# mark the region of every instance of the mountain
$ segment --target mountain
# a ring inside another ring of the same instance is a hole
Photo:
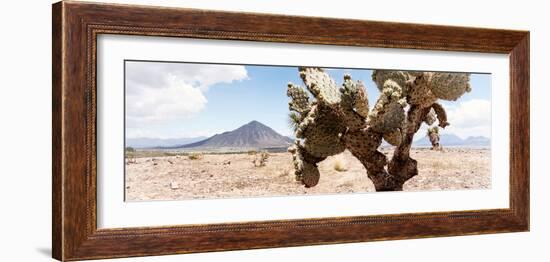
[[[448,146],[490,146],[490,139],[482,136],[470,137],[463,139],[453,134],[441,134],[440,139],[440,143],[443,147]],[[418,146],[422,147],[427,146],[432,146],[427,135],[418,140],[413,142],[413,146]]]
[[[146,138],[130,138],[126,139],[126,146],[136,148],[143,148],[166,147],[178,147],[187,144],[192,143],[206,139],[208,137],[195,137],[193,138],[176,138],[168,139]]]
[[[251,121],[251,122],[240,127],[234,130],[215,135],[209,138],[196,142],[184,145],[178,148],[260,148],[285,148],[292,144],[293,140],[290,138],[279,134],[269,127],[257,121]]]
[[[457,136],[453,134],[441,134],[440,137],[440,144],[444,146],[460,145],[464,143],[464,140]],[[413,145],[418,146],[431,146],[431,142],[429,140],[428,136],[425,136],[420,139],[416,141],[413,142]]]
[[[486,137],[480,136],[474,136],[476,137],[469,136],[465,141],[466,144],[471,145],[484,145],[489,146],[490,144],[490,139]]]

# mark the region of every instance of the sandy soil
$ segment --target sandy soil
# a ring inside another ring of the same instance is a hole
[[[192,160],[187,156],[148,157],[136,158],[134,163],[126,164],[126,201],[149,200],[170,200],[208,198],[225,198],[267,196],[369,192],[374,191],[374,187],[368,178],[364,167],[347,151],[339,155],[331,157],[320,163],[321,178],[319,184],[312,188],[305,188],[294,179],[291,153],[271,153],[265,167],[255,167],[252,162],[254,157],[245,153],[220,155],[212,154],[203,155],[201,159]],[[443,152],[432,151],[428,149],[412,149],[411,156],[418,161],[419,175],[408,181],[404,187],[405,191],[480,189],[490,188],[490,151],[486,149],[472,149],[448,148]],[[342,162],[346,171],[337,171],[334,166]],[[391,150],[382,150],[386,155],[391,156]]]

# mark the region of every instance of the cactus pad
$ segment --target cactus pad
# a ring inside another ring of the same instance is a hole
[[[431,91],[437,98],[447,100],[455,101],[465,93],[471,91],[471,88],[469,82],[470,75],[463,73],[434,73],[431,77],[429,87]]]

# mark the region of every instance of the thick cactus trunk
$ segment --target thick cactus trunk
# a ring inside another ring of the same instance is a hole
[[[410,157],[410,151],[415,133],[417,132],[421,125],[423,120],[429,112],[431,108],[424,108],[414,105],[409,108],[406,128],[402,142],[395,149],[392,159],[388,165],[388,170],[391,175],[398,178],[398,184],[394,190],[403,190],[403,184],[410,179],[418,174],[417,161]]]
[[[423,119],[431,108],[421,108],[417,106],[411,106],[408,112],[407,127],[402,138],[401,142],[395,149],[393,156],[389,164],[385,155],[377,150],[382,141],[382,135],[368,128],[352,133],[348,132],[345,135],[346,146],[354,156],[360,160],[367,170],[368,177],[374,184],[376,191],[401,191],[405,182],[418,174],[417,161],[411,158],[409,153],[413,140],[414,135],[420,127]],[[388,167],[386,171],[386,164]]]
[[[346,133],[344,137],[346,146],[350,151],[364,166],[366,168],[368,177],[373,183],[377,191],[400,190],[398,189],[400,183],[393,176],[389,175],[385,168],[387,164],[387,159],[385,155],[377,150],[382,141],[382,135],[374,131],[370,128],[364,128],[366,129]]]

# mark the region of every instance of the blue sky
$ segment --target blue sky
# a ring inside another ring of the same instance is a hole
[[[144,137],[157,138],[174,138],[204,136],[209,136],[234,129],[253,120],[261,121],[283,135],[293,136],[288,124],[288,99],[286,92],[288,82],[303,85],[298,73],[297,67],[200,64],[126,61],[126,134],[128,138]],[[457,101],[451,102],[442,101],[449,113],[458,123],[454,126],[453,119],[449,119],[451,126],[450,131],[462,137],[478,134],[486,136],[490,136],[490,107],[491,79],[489,74],[473,74],[471,78],[472,92],[466,94]],[[371,107],[380,94],[371,79],[372,70],[358,69],[328,69],[327,71],[340,85],[345,73],[351,74],[353,79],[363,81],[366,85]]]

